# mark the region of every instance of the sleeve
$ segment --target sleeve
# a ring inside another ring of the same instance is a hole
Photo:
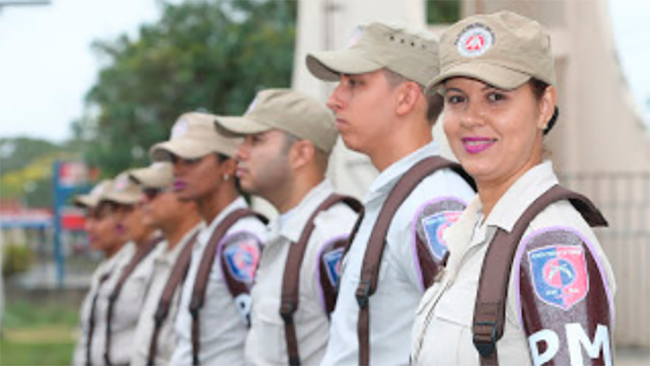
[[[522,241],[515,265],[518,270],[517,303],[520,319],[534,365],[612,365],[614,312],[613,300],[603,264],[606,258],[601,258],[594,246],[584,235],[572,228],[557,227],[538,230],[532,233]]]
[[[315,220],[316,228],[312,236],[318,243],[317,247],[315,273],[314,278],[323,309],[326,314],[331,313],[334,309],[339,280],[341,273],[341,266],[345,248],[347,247],[350,234],[358,215],[344,204],[339,204],[321,215]]]
[[[255,219],[246,218],[245,220],[250,221],[241,226],[239,222],[230,229],[220,243],[217,254],[220,258],[217,264],[221,266],[221,271],[226,285],[236,304],[242,318],[245,324],[250,325],[250,316],[251,304],[250,291],[253,284],[261,255],[263,245],[261,237],[263,234],[264,227],[262,223]],[[257,222],[249,222],[254,219]]]

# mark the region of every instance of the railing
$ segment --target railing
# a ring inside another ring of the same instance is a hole
[[[618,346],[637,346],[650,347],[650,262],[650,172],[627,172],[611,173],[566,173],[560,175],[560,180],[566,186],[591,198],[601,210],[611,225],[603,229],[595,229],[601,245],[608,257],[615,274],[617,286],[615,305],[616,315],[615,341]]]

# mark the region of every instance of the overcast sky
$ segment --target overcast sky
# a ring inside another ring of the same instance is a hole
[[[53,0],[50,6],[22,7],[8,7],[0,10],[0,137],[26,135],[60,141],[70,137],[70,122],[79,117],[82,113],[84,95],[93,84],[100,66],[97,57],[91,52],[90,43],[97,39],[112,39],[124,32],[135,35],[139,24],[156,20],[160,13],[155,0]],[[650,124],[650,55],[649,40],[650,0],[610,0],[613,26],[623,68],[640,110],[644,111],[645,120]]]

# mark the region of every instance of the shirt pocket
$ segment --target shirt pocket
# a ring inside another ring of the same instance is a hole
[[[469,286],[457,286],[450,289],[442,295],[435,308],[434,315],[438,322],[445,323],[445,328],[454,330],[449,332],[450,338],[443,334],[449,347],[448,352],[455,357],[455,363],[460,364],[474,364],[476,355],[477,354],[472,341],[472,326],[475,303],[475,295],[476,289]]]

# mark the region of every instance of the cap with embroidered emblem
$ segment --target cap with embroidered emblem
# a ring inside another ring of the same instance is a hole
[[[315,77],[327,81],[338,81],[341,74],[359,74],[371,72],[385,68],[390,70],[420,84],[424,85],[439,73],[437,40],[432,33],[412,30],[405,27],[388,25],[383,23],[375,22],[358,28],[348,48],[340,50],[315,52],[307,54],[306,63],[309,70]]]
[[[273,129],[277,129],[291,134],[299,138],[309,140],[318,148],[327,153],[331,152],[337,139],[338,133],[335,127],[335,119],[333,114],[324,104],[305,94],[289,89],[268,89],[259,92],[244,115],[240,117],[226,116],[216,116],[215,127],[224,135],[240,136],[259,133]]]
[[[173,155],[186,159],[194,159],[202,157],[212,153],[218,153],[231,157],[242,139],[226,137],[216,131],[214,125],[215,115],[197,112],[191,112],[181,115],[172,128],[171,136],[169,141],[156,144],[150,148],[150,156],[155,161],[169,161]]]
[[[454,77],[466,77],[476,79],[499,88],[509,90],[517,88],[532,78],[538,79],[550,85],[555,85],[556,81],[550,34],[537,22],[510,11],[504,11],[492,14],[484,14],[472,16],[458,22],[446,29],[441,36],[439,45],[441,73],[427,83],[427,92],[435,92],[443,81]]]
[[[134,205],[140,201],[142,193],[142,189],[129,178],[129,171],[125,171],[118,175],[107,188],[101,199],[103,201],[109,201],[124,205]]]

